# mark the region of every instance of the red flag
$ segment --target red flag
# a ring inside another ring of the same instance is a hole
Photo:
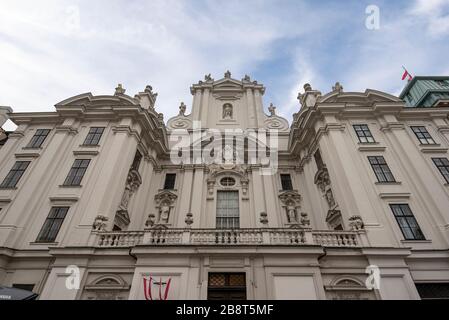
[[[412,76],[404,67],[404,73],[402,77],[402,81],[403,80],[407,77],[408,77],[408,81],[411,81],[413,77]]]

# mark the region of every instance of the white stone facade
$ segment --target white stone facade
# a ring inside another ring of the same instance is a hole
[[[291,124],[277,114],[273,105],[265,109],[262,100],[265,88],[248,76],[236,81],[228,71],[222,79],[216,81],[209,76],[191,87],[193,98],[191,110],[183,103],[177,116],[164,123],[163,115],[155,109],[156,95],[150,86],[131,98],[119,84],[113,96],[94,96],[89,93],[73,97],[56,104],[56,112],[12,113],[6,108],[0,109],[2,123],[7,116],[19,126],[0,148],[0,180],[5,179],[17,161],[29,163],[15,186],[0,188],[0,285],[30,284],[41,299],[203,299],[212,298],[211,273],[244,274],[244,296],[248,299],[420,299],[416,283],[449,283],[449,186],[432,159],[449,157],[449,108],[407,108],[399,98],[379,91],[347,92],[338,84],[325,96],[308,85],[298,97],[300,104]],[[173,163],[169,153],[175,142],[169,139],[174,130],[185,129],[192,138],[199,120],[203,129],[276,130],[278,139],[277,170],[273,175],[261,175],[262,165],[246,162],[239,164]],[[407,240],[390,205],[408,205],[419,228],[423,236]],[[220,191],[237,197],[223,202],[237,207],[238,228],[217,229]],[[47,241],[38,240],[53,207],[68,208],[53,238],[50,228]],[[379,182],[367,157],[383,157],[395,181]],[[90,160],[79,185],[67,185],[67,176],[76,160]],[[367,266],[376,266],[380,272],[380,290],[367,289]],[[79,270],[80,289],[68,289],[66,267],[75,265]],[[420,144],[411,126],[425,127],[435,144]],[[360,142],[353,125],[367,125],[374,141]],[[39,129],[50,129],[41,146],[30,148],[30,142]],[[104,128],[97,144],[85,145],[91,128]],[[281,174],[291,176],[291,188],[281,185]],[[174,185],[167,187],[167,174],[175,174]]]

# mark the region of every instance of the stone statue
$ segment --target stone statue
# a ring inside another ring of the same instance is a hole
[[[224,75],[225,78],[230,78],[231,76],[231,72],[228,70]]]
[[[268,220],[267,213],[265,212],[261,212],[260,215],[260,222],[265,225],[268,224]]]
[[[251,82],[250,81],[250,76],[249,75],[245,75],[243,79],[245,81]]]
[[[155,215],[153,214],[149,214],[147,219],[145,223],[145,226],[148,227],[152,227],[154,225]]]
[[[274,103],[270,103],[270,105],[268,109],[269,113],[270,111],[270,116],[275,116],[276,108],[273,104]]]
[[[223,114],[222,118],[225,119],[232,119],[233,115],[233,110],[232,105],[228,104],[225,104],[223,107]]]
[[[343,86],[338,82],[336,82],[335,86],[332,87],[333,91],[342,92],[343,90]]]
[[[166,204],[162,204],[159,211],[159,218],[158,223],[160,223],[167,224],[169,220],[170,208],[170,206]]]
[[[349,218],[349,225],[351,229],[351,230],[355,231],[364,229],[364,224],[362,218],[359,216],[353,216]]]
[[[211,74],[206,74],[204,78],[206,82],[207,81],[212,81],[213,80],[211,76]]]
[[[107,224],[108,219],[107,217],[102,215],[98,215],[95,219],[93,225],[93,230],[96,231],[104,231]]]
[[[287,206],[287,211],[289,223],[298,223],[296,212],[296,208],[292,205],[288,205],[290,206]]]
[[[126,88],[125,90],[122,86],[122,84],[118,84],[118,85],[115,89],[115,93],[114,95],[124,94],[126,90]]]
[[[191,213],[187,213],[186,215],[185,222],[187,226],[187,228],[190,228],[193,223],[193,214]]]
[[[309,226],[310,225],[310,221],[308,217],[307,213],[303,212],[301,214],[300,224],[305,227]]]
[[[331,189],[329,189],[325,194],[325,196],[330,208],[334,207],[335,205],[335,200]]]
[[[180,109],[179,114],[181,116],[185,116],[186,106],[183,101],[182,103],[181,101],[181,105],[179,107],[179,111]]]

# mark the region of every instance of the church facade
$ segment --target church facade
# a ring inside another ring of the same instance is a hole
[[[39,294],[40,299],[139,299],[156,300],[179,299],[408,299],[449,298],[449,77],[416,77],[408,83],[399,97],[369,89],[364,92],[346,92],[338,82],[329,93],[323,94],[307,83],[298,95],[299,104],[290,122],[278,115],[273,104],[266,108],[262,99],[266,87],[247,76],[240,80],[234,79],[229,71],[218,81],[208,75],[190,88],[193,99],[190,108],[181,102],[178,115],[166,121],[155,105],[157,95],[150,85],[132,98],[120,84],[113,95],[96,96],[88,93],[69,98],[55,105],[56,111],[16,113],[7,107],[0,107],[0,125],[9,118],[19,127],[13,132],[3,132],[0,143],[0,285],[27,289]]]

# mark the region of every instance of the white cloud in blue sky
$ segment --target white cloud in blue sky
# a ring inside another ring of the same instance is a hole
[[[272,101],[278,108],[279,112],[291,120],[291,114],[299,109],[296,95],[307,81],[325,94],[337,80],[342,83],[346,91],[363,91],[369,87],[398,95],[404,84],[400,79],[403,64],[415,75],[449,75],[449,0],[379,1],[279,1],[257,0],[235,1],[166,1],[58,1],[54,0],[26,1],[0,0],[0,105],[10,105],[16,111],[51,111],[55,103],[71,96],[90,91],[94,94],[112,94],[117,83],[122,83],[132,97],[149,83],[158,93],[157,110],[165,114],[165,119],[176,114],[180,101],[184,101],[190,110],[191,98],[189,87],[210,72],[215,79],[221,78],[228,68],[237,80],[248,74],[268,87],[264,99],[265,108]],[[380,8],[380,30],[368,30],[365,26],[365,8],[372,3]]]

